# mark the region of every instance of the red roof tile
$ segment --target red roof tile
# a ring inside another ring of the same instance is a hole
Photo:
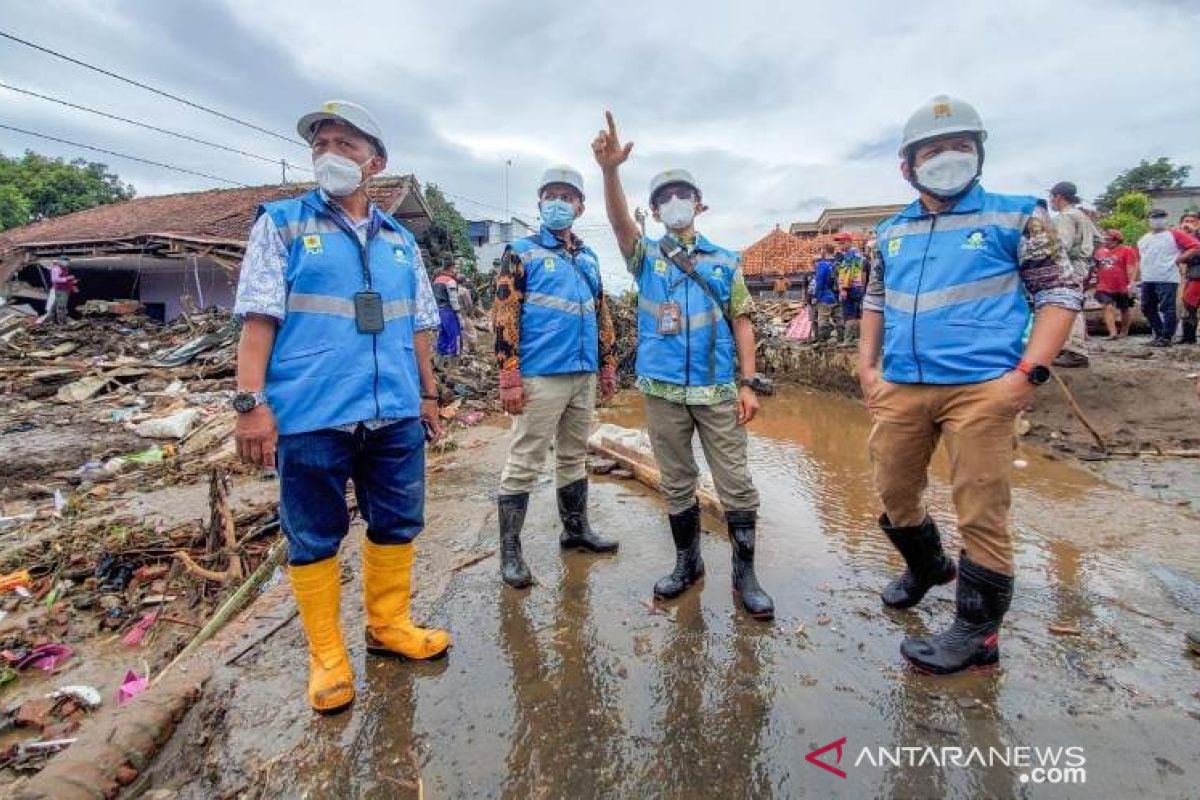
[[[104,241],[155,233],[168,233],[186,237],[211,238],[244,241],[260,204],[297,195],[312,188],[315,184],[284,184],[142,197],[124,202],[106,205],[38,222],[0,234],[0,252],[25,244],[51,242]],[[388,210],[416,180],[411,176],[388,176],[374,181],[368,191],[373,202]]]

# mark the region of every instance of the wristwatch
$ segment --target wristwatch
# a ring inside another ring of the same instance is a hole
[[[744,387],[748,388],[755,389],[757,385],[757,377],[753,378],[748,378],[750,379],[743,378],[738,381],[738,387],[740,388]]]
[[[235,411],[242,414],[250,412],[259,406],[266,404],[266,394],[262,391],[255,392],[239,391],[232,398],[230,404]]]
[[[1028,381],[1035,386],[1039,386],[1044,384],[1050,379],[1051,375],[1049,368],[1043,365],[1033,363],[1022,359],[1015,369],[1027,377]]]

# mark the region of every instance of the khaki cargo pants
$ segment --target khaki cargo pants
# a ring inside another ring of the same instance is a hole
[[[944,440],[950,461],[952,496],[958,520],[958,529],[968,558],[982,566],[1007,575],[1013,575],[1013,541],[1009,527],[1010,483],[1015,446],[1014,423],[1017,414],[999,393],[999,381],[965,385],[892,384],[881,380],[871,394],[870,401],[874,423],[869,442],[875,485],[892,525],[904,527],[920,525],[927,515],[924,499],[929,462],[939,442]]]
[[[586,477],[587,442],[595,406],[596,378],[595,373],[573,373],[563,375],[528,377],[522,380],[525,397],[523,413],[515,417],[507,460],[502,473],[499,494],[504,495],[529,493],[535,485],[553,445],[556,452],[556,487],[562,487]]]
[[[737,422],[737,403],[732,401],[715,405],[687,405],[645,395],[646,420],[652,447],[661,475],[661,489],[669,514],[679,514],[695,504],[699,472],[693,449],[693,434],[698,431],[702,449],[711,472],[718,496],[725,510],[758,510],[759,496],[752,482],[748,468],[746,428]]]

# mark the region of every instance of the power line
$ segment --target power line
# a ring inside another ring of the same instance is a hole
[[[249,185],[225,178],[140,157],[101,148],[11,126],[0,124],[0,129],[8,130],[23,134],[94,151],[113,156],[160,167],[179,172],[202,177],[246,188]]]
[[[185,140],[241,155],[276,165],[280,164],[281,160],[257,154],[195,137],[187,134],[158,127],[153,125],[77,104],[57,98],[0,82],[0,88],[20,93],[107,118],[119,121]],[[291,163],[287,165],[293,169],[312,172],[306,168]]]
[[[294,137],[286,136],[168,92],[124,76],[20,38],[0,29],[0,36],[31,48],[143,89],[191,107],[298,146],[303,146]]]

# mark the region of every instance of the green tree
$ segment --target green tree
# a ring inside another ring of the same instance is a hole
[[[25,225],[30,221],[31,210],[29,201],[16,187],[9,184],[0,183],[0,231]]]
[[[132,186],[124,183],[103,164],[79,159],[67,162],[60,158],[49,158],[27,150],[21,159],[0,155],[0,186],[6,191],[0,192],[0,230],[101,205],[131,199],[136,192]]]
[[[428,183],[425,188],[424,195],[432,213],[433,221],[428,234],[429,248],[433,263],[427,266],[432,271],[436,271],[446,259],[463,258],[467,273],[473,277],[475,273],[475,261],[474,250],[470,241],[468,225],[464,217],[459,213],[454,205],[434,183]]]
[[[1095,202],[1099,211],[1111,213],[1115,211],[1117,199],[1128,193],[1183,186],[1191,172],[1191,167],[1187,165],[1174,166],[1168,157],[1159,157],[1156,161],[1150,162],[1143,159],[1138,166],[1123,171],[1109,184],[1105,191]]]
[[[1134,245],[1149,229],[1148,217],[1151,206],[1151,198],[1140,192],[1129,192],[1117,198],[1114,204],[1115,209],[1113,213],[1098,222],[1102,229],[1116,228],[1122,232],[1126,244]]]

